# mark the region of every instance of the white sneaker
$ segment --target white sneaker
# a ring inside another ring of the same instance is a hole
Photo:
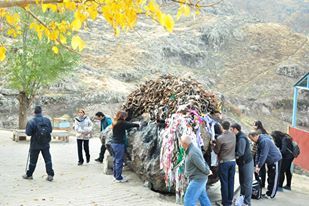
[[[123,177],[123,179],[119,180],[115,180],[116,183],[124,183],[129,181],[127,179]]]

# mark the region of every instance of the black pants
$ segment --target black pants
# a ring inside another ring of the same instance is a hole
[[[103,162],[101,161],[103,161],[106,149],[105,143],[104,145],[103,143],[100,150],[99,159],[98,157],[99,161]]]
[[[78,155],[78,162],[83,163],[84,161],[83,156],[82,149],[84,146],[85,155],[86,153],[86,159],[88,163],[90,159],[89,148],[89,140],[85,140],[77,139],[77,143]]]
[[[45,162],[45,166],[47,174],[53,176],[54,176],[54,172],[52,168],[52,164],[51,155],[49,149],[49,147],[42,149],[30,149],[30,161],[27,172],[27,176],[32,176],[35,169],[39,154],[41,152]]]
[[[292,174],[291,171],[291,165],[294,158],[290,159],[282,159],[282,161],[280,173],[279,183],[279,187],[282,187],[283,185],[283,183],[285,179],[285,174],[286,176],[287,182],[286,186],[291,187]]]
[[[281,161],[279,161],[272,164],[267,164],[268,171],[267,173],[268,177],[267,179],[268,185],[266,194],[272,198],[274,198],[276,194],[278,187],[281,164]]]
[[[265,163],[260,169],[259,174],[260,179],[261,177],[261,186],[264,187],[265,187],[266,177],[266,170]]]

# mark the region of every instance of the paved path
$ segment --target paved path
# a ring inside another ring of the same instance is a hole
[[[52,160],[54,164],[55,178],[53,182],[48,182],[45,180],[46,176],[43,158],[40,156],[35,172],[33,176],[34,180],[23,180],[20,176],[24,174],[29,145],[29,141],[14,142],[9,138],[12,136],[11,132],[0,131],[0,205],[21,206],[51,205],[98,206],[132,205],[137,206],[143,206],[152,205],[150,206],[174,205],[174,197],[166,197],[151,191],[143,186],[143,184],[134,173],[126,171],[124,175],[128,175],[129,183],[113,183],[112,176],[103,174],[103,165],[93,161],[97,157],[100,147],[100,142],[98,138],[90,140],[90,145],[91,159],[90,163],[82,166],[77,166],[77,158],[76,143],[72,137],[70,143],[65,143],[58,141],[52,142],[51,147]]]
[[[81,206],[138,206],[175,206],[175,196],[165,196],[154,192],[143,186],[143,182],[132,172],[124,171],[130,182],[121,184],[112,182],[112,176],[103,174],[103,165],[95,162],[94,160],[97,156],[100,148],[100,141],[96,138],[90,140],[90,144],[91,162],[82,166],[77,166],[77,160],[76,141],[72,136],[70,142],[66,143],[58,141],[53,141],[51,145],[51,150],[54,166],[55,174],[55,178],[53,182],[47,182],[43,158],[40,155],[33,180],[24,180],[20,177],[24,174],[29,145],[29,141],[25,141],[15,142],[11,140],[12,133],[8,131],[0,130],[0,206],[57,206],[55,205],[64,206],[68,205]],[[287,191],[278,194],[276,198],[272,200],[253,200],[253,206],[276,205],[295,205],[304,206],[309,204],[309,178],[304,176],[295,175],[293,181],[294,192]],[[208,191],[211,201],[220,199],[220,185],[217,184]]]

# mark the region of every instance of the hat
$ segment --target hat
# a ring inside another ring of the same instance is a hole
[[[34,113],[37,114],[38,114],[42,113],[42,109],[41,106],[35,106],[35,107]]]

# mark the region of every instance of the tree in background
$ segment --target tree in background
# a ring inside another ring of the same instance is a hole
[[[6,8],[23,8],[29,15],[30,21],[29,28],[37,33],[40,39],[44,36],[54,44],[53,50],[58,52],[60,46],[80,51],[85,47],[85,43],[77,34],[73,35],[73,31],[78,31],[85,25],[88,20],[95,20],[99,17],[103,17],[112,28],[117,36],[121,30],[126,31],[133,30],[140,16],[147,16],[163,26],[167,31],[172,32],[174,25],[174,17],[163,12],[159,3],[161,2],[178,4],[179,6],[177,10],[176,19],[178,19],[182,16],[189,16],[192,8],[198,14],[201,7],[213,7],[224,0],[217,0],[215,3],[205,4],[206,0],[143,0],[8,0],[0,1],[0,38],[2,34],[6,34],[14,38],[22,34],[20,17],[19,14]],[[34,13],[38,10],[41,10],[45,13],[55,13],[62,15],[68,12],[74,13],[74,18],[67,20],[57,20],[53,19],[43,20]],[[0,39],[0,62],[4,60],[6,56],[8,46],[7,42]],[[72,41],[67,41],[69,39]]]
[[[19,91],[17,98],[19,102],[19,129],[25,128],[27,119],[27,113],[34,98],[44,86],[47,86],[59,79],[60,77],[69,72],[77,65],[80,56],[76,53],[66,49],[58,50],[58,48],[53,46],[55,45],[45,37],[39,37],[34,31],[29,28],[29,15],[23,11],[13,11],[18,13],[23,24],[20,29],[21,35],[10,45],[10,50],[4,70],[11,88],[15,89]],[[44,18],[52,18],[56,19],[60,17],[52,15],[45,15]]]

